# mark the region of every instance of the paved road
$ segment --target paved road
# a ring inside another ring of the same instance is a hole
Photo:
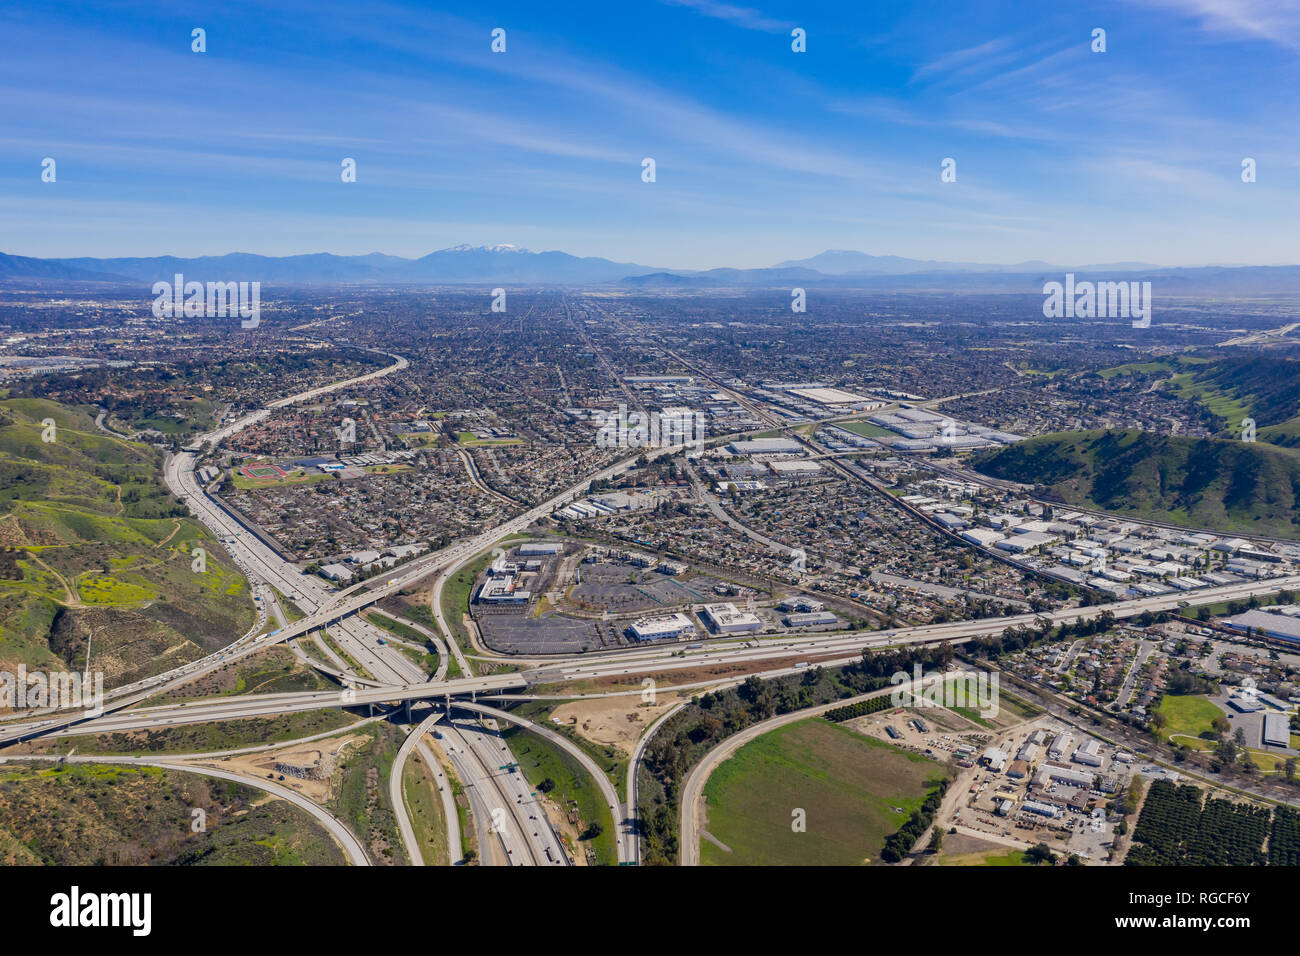
[[[622,864],[630,859],[628,851],[630,824],[619,801],[615,790],[608,777],[583,749],[562,735],[527,719],[490,706],[460,701],[454,706],[491,716],[517,725],[537,734],[568,753],[586,770],[601,791],[615,828],[617,861]]]
[[[638,740],[629,761],[625,789],[627,797],[626,816],[631,831],[629,839],[629,862],[640,865],[642,858],[641,835],[644,830],[639,812],[639,790],[637,776],[644,752],[650,741],[662,725],[682,710],[688,703],[684,701],[673,706],[658,717],[646,730]]]
[[[403,782],[403,772],[408,757],[429,730],[444,717],[443,712],[437,711],[422,721],[409,733],[397,752],[389,772],[389,795],[408,860],[412,866],[425,866],[421,848],[410,819],[409,811],[406,804]]]
[[[114,714],[88,720],[76,714],[5,724],[0,731],[0,743],[55,731],[76,734],[155,727],[313,709],[520,691],[531,682],[550,683],[597,677],[620,677],[730,663],[754,664],[786,657],[851,653],[888,644],[962,642],[975,637],[1000,634],[1007,626],[1033,625],[1042,618],[1057,623],[1091,619],[1106,611],[1121,619],[1149,611],[1177,609],[1184,601],[1194,605],[1266,594],[1300,586],[1300,575],[1058,611],[914,627],[785,638],[709,649],[682,658],[676,645],[648,651],[634,660],[618,655],[593,655],[569,664],[548,666],[524,672],[350,690],[347,697],[335,691],[298,692],[225,698]],[[619,696],[630,691],[589,696]]]

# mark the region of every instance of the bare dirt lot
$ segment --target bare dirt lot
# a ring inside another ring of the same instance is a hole
[[[594,742],[614,747],[625,754],[630,754],[637,739],[649,724],[678,701],[678,694],[658,694],[654,705],[644,704],[639,697],[606,698],[578,701],[561,705],[552,714],[556,722],[573,727],[579,734]]]
[[[340,738],[328,738],[278,750],[228,757],[215,761],[195,761],[202,764],[247,774],[264,780],[273,775],[277,783],[303,795],[317,803],[323,804],[329,799],[334,767],[346,748],[354,742],[361,739],[360,735],[350,734]],[[304,778],[282,773],[275,768],[277,764],[305,767],[320,765],[327,772],[316,778]]]

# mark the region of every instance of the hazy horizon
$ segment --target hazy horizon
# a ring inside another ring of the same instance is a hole
[[[336,253],[418,256],[457,244],[509,243],[673,269],[754,268],[838,249],[943,261],[1274,265],[1300,262],[1297,134],[1275,118],[1296,114],[1300,14],[1272,4],[1157,0],[1037,12],[1031,20],[1006,0],[970,7],[764,3],[755,7],[702,0],[667,0],[630,9],[539,9],[509,1],[484,14],[463,0],[434,12],[413,4],[228,5],[219,12],[177,13],[163,3],[5,9],[0,15],[0,76],[9,110],[0,146],[0,248],[33,257]],[[356,159],[357,182],[341,182],[343,159]],[[205,29],[206,53],[191,52],[192,29]],[[945,158],[956,159],[956,182],[939,180]],[[55,183],[40,179],[46,156],[58,163]],[[1241,162],[1257,162],[1257,182],[1242,182]],[[806,53],[790,49],[795,28],[806,30]],[[656,160],[656,182],[641,181],[645,157]],[[506,30],[506,52],[490,50],[496,28]],[[1106,30],[1106,52],[1090,49],[1097,28]]]

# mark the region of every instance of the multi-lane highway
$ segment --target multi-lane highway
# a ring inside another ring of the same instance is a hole
[[[849,657],[874,646],[963,641],[998,634],[1010,626],[1033,625],[1042,619],[1056,624],[1092,618],[1106,611],[1121,619],[1149,612],[1241,599],[1300,587],[1298,575],[1099,605],[1048,612],[875,631],[841,632],[834,635],[789,636],[774,640],[725,641],[684,655],[676,644],[649,650],[591,655],[572,662],[552,662],[515,673],[333,691],[319,691],[233,697],[106,714],[96,718],[79,718],[71,726],[66,715],[7,724],[0,731],[0,743],[59,731],[66,734],[87,734],[347,706],[365,706],[397,701],[433,700],[486,695],[537,696],[522,692],[532,683],[561,683],[579,679],[627,677],[633,683],[638,676],[719,665],[749,664],[751,670],[762,672],[762,664],[802,657],[830,658]],[[639,688],[586,695],[567,693],[563,697],[639,694]]]

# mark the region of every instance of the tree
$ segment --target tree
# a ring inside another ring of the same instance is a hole
[[[1296,769],[1297,763],[1295,757],[1289,757],[1284,763],[1284,773],[1285,777],[1288,782],[1294,782],[1296,774]]]
[[[926,851],[931,854],[937,854],[941,851],[944,836],[942,828],[936,825],[932,829],[930,841]]]
[[[1055,862],[1056,858],[1048,846],[1045,842],[1040,842],[1028,850],[1024,851],[1024,858],[1026,862],[1035,865],[1046,862],[1050,864]]]

